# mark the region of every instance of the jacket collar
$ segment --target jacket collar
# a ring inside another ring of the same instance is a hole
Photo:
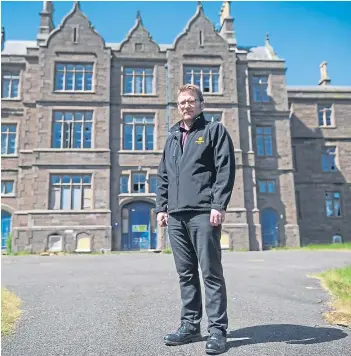
[[[206,121],[202,112],[194,119],[194,121],[189,131],[191,131],[194,129],[201,127]],[[185,131],[185,130],[181,125],[181,124],[183,121],[184,120],[179,120],[174,126],[169,129],[170,133],[173,133],[179,131]]]

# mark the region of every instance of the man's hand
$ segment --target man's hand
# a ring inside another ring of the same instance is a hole
[[[218,226],[222,224],[224,222],[225,218],[225,212],[224,210],[220,211],[213,209],[211,209],[210,222],[212,226]]]
[[[168,214],[164,212],[161,212],[157,214],[157,222],[160,227],[166,227],[168,224]]]

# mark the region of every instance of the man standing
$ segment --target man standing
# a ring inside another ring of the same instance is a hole
[[[168,226],[168,232],[177,272],[179,276],[182,303],[181,316],[181,324],[177,331],[166,335],[165,340],[166,345],[180,345],[201,339],[200,324],[202,317],[202,300],[198,266],[200,264],[205,287],[206,307],[209,337],[206,344],[206,353],[217,354],[224,352],[226,348],[226,334],[228,325],[226,288],[222,269],[220,240],[221,236],[221,225],[224,220],[226,209],[231,197],[235,178],[235,160],[233,143],[228,133],[222,124],[215,122],[207,122],[203,116],[204,102],[202,93],[197,86],[186,84],[179,89],[177,103],[182,120],[173,126],[167,139],[158,171],[157,198],[156,211],[158,224],[162,227]]]

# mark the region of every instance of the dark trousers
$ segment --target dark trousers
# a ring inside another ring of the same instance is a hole
[[[202,299],[198,265],[200,265],[205,288],[205,306],[208,319],[208,329],[209,333],[216,332],[221,332],[225,335],[228,326],[226,289],[221,260],[221,248],[220,244],[221,230],[221,226],[213,227],[210,223],[210,213],[194,212],[170,214],[168,221],[168,230],[170,242],[172,249],[177,272],[179,276],[182,303],[181,316],[181,321],[185,322],[192,328],[199,328],[202,317]]]

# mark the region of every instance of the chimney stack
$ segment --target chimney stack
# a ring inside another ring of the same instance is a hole
[[[235,18],[231,17],[230,10],[230,1],[224,1],[222,5],[219,16],[220,16],[220,34],[229,44],[236,45],[236,42],[234,28],[233,22],[234,24],[234,19]]]
[[[5,42],[5,28],[3,27],[1,27],[1,51],[3,50]]]
[[[325,86],[330,84],[331,80],[328,76],[327,69],[327,63],[328,62],[324,61],[320,64],[320,73],[321,77],[319,83],[319,85]]]
[[[40,13],[40,22],[39,31],[37,37],[37,43],[39,44],[45,42],[48,36],[54,28],[53,19],[54,6],[53,5],[51,1],[43,1],[43,8],[41,12]]]

